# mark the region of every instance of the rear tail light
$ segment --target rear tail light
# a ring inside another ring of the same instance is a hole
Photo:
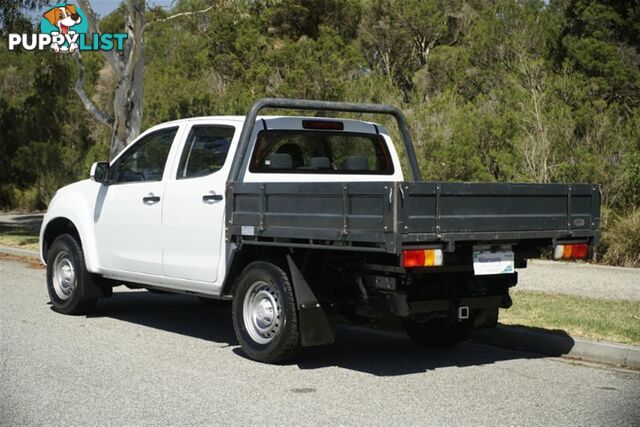
[[[554,259],[582,259],[587,257],[589,253],[589,245],[586,243],[579,243],[577,244],[561,244],[556,246],[554,252]]]
[[[439,266],[443,265],[443,253],[441,249],[420,249],[418,250],[406,250],[402,251],[402,263],[403,267],[407,268],[424,267]]]

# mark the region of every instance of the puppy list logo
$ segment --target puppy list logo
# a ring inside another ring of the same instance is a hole
[[[60,3],[55,5],[44,13],[41,18],[40,33],[30,34],[9,33],[9,50],[15,50],[17,46],[27,51],[52,49],[56,52],[71,53],[77,50],[84,51],[107,51],[114,50],[123,51],[127,33],[118,33],[88,34],[88,21],[83,11],[73,4]]]

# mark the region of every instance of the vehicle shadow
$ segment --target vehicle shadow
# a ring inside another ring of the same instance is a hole
[[[120,292],[114,290],[113,297],[101,300],[87,317],[108,317],[153,328],[200,339],[233,345],[238,345],[233,329],[231,314],[231,306],[229,302],[215,301],[211,304],[204,304],[198,301],[195,297],[179,295],[151,293],[145,290],[128,291]]]
[[[305,348],[295,364],[301,369],[309,370],[330,367],[338,367],[379,376],[396,376],[422,372],[449,367],[468,367],[485,365],[512,360],[543,358],[549,356],[495,347],[473,340],[451,348],[428,348],[415,345],[401,331],[382,331],[347,325],[338,325],[335,344],[328,346]],[[231,317],[231,304],[227,302],[202,303],[190,296],[156,294],[145,291],[114,292],[113,298],[101,300],[89,317],[108,317],[174,333],[224,344],[234,347],[232,351],[242,357],[246,357],[234,335]]]
[[[335,366],[380,376],[396,376],[429,371],[441,368],[457,367],[461,368],[486,365],[512,360],[541,358],[546,356],[537,354],[505,349],[468,341],[449,348],[429,348],[412,343],[408,337],[400,332],[386,332],[346,325],[338,328],[335,345],[318,348],[313,351],[306,351],[305,356],[297,363],[301,369],[315,369],[331,366]]]

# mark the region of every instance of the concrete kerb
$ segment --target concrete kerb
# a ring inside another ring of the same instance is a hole
[[[557,357],[561,356],[593,362],[636,369],[640,369],[640,347],[622,344],[593,341],[572,337],[563,332],[551,332],[533,328],[500,325],[492,329],[474,331],[472,340],[493,346]]]
[[[38,252],[36,251],[24,249],[5,246],[0,245],[0,253],[3,253],[16,256],[32,258],[39,260],[40,257]]]
[[[635,369],[640,369],[640,347],[604,342],[591,341],[573,337],[561,332],[550,332],[532,328],[500,325],[492,329],[473,331],[472,341],[508,349],[525,351],[550,356],[563,356],[593,362],[619,366]],[[0,253],[5,253],[11,255],[39,259],[39,253],[35,251],[4,246],[0,246]]]

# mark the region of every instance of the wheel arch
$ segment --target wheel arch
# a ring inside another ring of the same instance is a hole
[[[95,223],[99,217],[99,210],[105,200],[107,187],[90,180],[83,180],[59,189],[51,201],[44,217],[40,232],[40,253],[42,260],[46,265],[46,253],[50,248],[53,241],[61,232],[68,231],[75,233],[75,237],[82,248],[86,267],[90,273],[100,273],[100,269],[95,232]]]
[[[42,232],[40,253],[42,260],[46,263],[49,249],[56,238],[64,234],[69,234],[75,239],[83,250],[87,270],[91,272],[98,272],[97,256],[95,250],[95,239],[88,235],[81,223],[69,215],[61,215],[48,220]]]
[[[63,234],[70,234],[78,243],[82,248],[82,240],[75,224],[69,219],[65,217],[56,217],[48,222],[44,231],[42,241],[42,248],[41,248],[43,260],[47,261],[48,251],[49,249],[56,238]]]
[[[265,261],[270,262],[279,266],[289,274],[288,266],[286,260],[287,248],[277,248],[258,246],[244,245],[241,249],[233,252],[230,261],[220,295],[224,297],[229,297],[233,294],[233,290],[238,278],[247,265],[254,261]]]

